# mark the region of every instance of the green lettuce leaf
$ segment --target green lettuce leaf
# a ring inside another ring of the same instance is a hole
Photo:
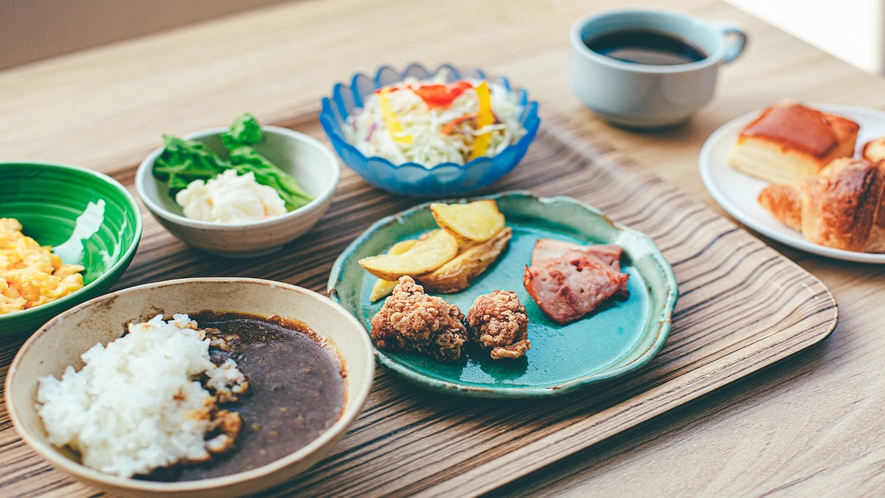
[[[172,197],[196,180],[209,180],[229,169],[233,168],[241,175],[252,172],[257,183],[274,188],[285,202],[288,212],[301,207],[312,201],[314,197],[303,190],[295,179],[255,150],[252,145],[263,142],[264,135],[259,123],[251,114],[245,113],[233,123],[228,131],[221,134],[222,142],[229,153],[229,160],[223,159],[209,149],[201,142],[181,139],[170,135],[164,135],[165,150],[155,161],[152,172],[155,177],[166,184]]]
[[[154,176],[159,180],[167,183],[172,196],[195,180],[208,180],[230,168],[230,164],[220,158],[200,142],[181,139],[170,135],[164,135],[164,140],[166,147],[162,154],[156,159],[153,169]]]
[[[233,167],[241,175],[251,171],[254,175],[256,182],[274,188],[285,202],[287,209],[291,211],[309,203],[314,198],[302,189],[295,179],[272,163],[250,146],[240,146],[230,151],[230,159]]]
[[[247,112],[237,118],[231,126],[228,132],[222,133],[221,138],[224,145],[229,151],[243,145],[253,145],[264,141],[264,135],[260,125],[254,116]]]

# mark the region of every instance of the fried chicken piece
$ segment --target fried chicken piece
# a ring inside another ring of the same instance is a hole
[[[377,347],[391,351],[419,352],[428,355],[441,362],[449,362],[457,360],[461,354],[461,349],[468,339],[466,328],[462,322],[464,315],[457,306],[450,304],[438,297],[426,295],[422,286],[418,285],[410,276],[403,276],[399,280],[391,296],[387,297],[385,303],[371,321],[372,329],[371,333]]]
[[[466,322],[472,340],[479,343],[484,349],[491,349],[491,358],[497,360],[503,358],[518,358],[524,355],[531,345],[527,335],[529,319],[524,306],[520,302],[516,293],[511,291],[496,290],[489,294],[478,296],[468,312]]]

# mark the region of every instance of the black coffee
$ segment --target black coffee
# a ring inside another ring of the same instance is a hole
[[[635,29],[616,31],[589,38],[585,42],[586,46],[591,50],[602,55],[626,62],[649,65],[675,65],[700,61],[706,57],[702,51],[688,43],[672,35],[656,31]]]

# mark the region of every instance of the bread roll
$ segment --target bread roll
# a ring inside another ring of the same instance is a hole
[[[815,175],[835,158],[853,156],[859,125],[848,119],[816,110],[797,103],[778,103],[764,110],[760,116],[741,131],[728,156],[729,165],[750,175],[775,183],[792,183]]]
[[[862,157],[870,161],[875,164],[884,159],[885,159],[885,137],[865,143],[862,149]]]

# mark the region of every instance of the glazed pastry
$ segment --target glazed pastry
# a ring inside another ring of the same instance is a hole
[[[885,163],[874,164],[867,159],[840,158],[827,165],[818,175],[789,185],[777,184],[767,187],[760,193],[758,201],[778,219],[792,228],[799,230],[806,239],[813,243],[843,250],[871,252],[885,252],[885,221],[883,203],[885,199]]]
[[[853,155],[859,127],[857,123],[842,117],[822,112],[797,103],[780,103],[767,108],[759,117],[744,128],[729,153],[728,160],[729,165],[750,175],[775,183],[792,183],[815,175],[834,159]]]

